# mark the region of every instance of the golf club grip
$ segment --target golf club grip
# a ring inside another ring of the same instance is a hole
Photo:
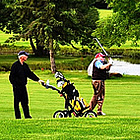
[[[108,54],[101,44],[97,38],[94,38],[97,42],[104,52],[106,56],[110,56]]]

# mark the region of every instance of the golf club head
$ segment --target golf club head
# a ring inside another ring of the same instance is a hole
[[[92,38],[95,40],[97,40],[97,38]]]
[[[64,77],[62,73],[58,72],[55,73],[55,78],[59,78],[64,79]]]

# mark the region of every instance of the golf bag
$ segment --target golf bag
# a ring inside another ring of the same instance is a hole
[[[71,117],[73,113],[75,117],[97,117],[96,113],[90,110],[89,109],[89,103],[88,105],[84,98],[80,97],[79,94],[78,90],[75,88],[74,83],[72,83],[63,76],[62,73],[58,72],[56,72],[55,77],[56,78],[58,78],[57,82],[57,86],[60,87],[61,85],[62,89],[63,90],[60,90],[55,87],[51,85],[50,85],[48,81],[47,82],[46,84],[43,84],[47,89],[50,88],[53,90],[59,91],[58,92],[62,98],[63,96],[65,100],[65,110],[60,110],[56,111],[53,115],[54,118],[58,118]]]

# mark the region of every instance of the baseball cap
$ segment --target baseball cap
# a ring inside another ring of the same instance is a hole
[[[18,56],[24,55],[29,56],[29,54],[28,53],[24,51],[20,51],[18,54]]]
[[[105,57],[105,55],[101,53],[99,53],[95,55],[95,58],[101,57]]]

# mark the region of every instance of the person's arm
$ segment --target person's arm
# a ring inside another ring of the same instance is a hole
[[[16,84],[16,80],[15,77],[16,79],[16,74],[17,72],[16,71],[17,69],[15,64],[13,64],[11,68],[11,71],[9,76],[9,80],[12,85],[15,85]]]
[[[105,69],[109,69],[112,64],[108,63],[106,64],[100,63],[102,62],[98,60],[98,61],[95,62],[95,67],[99,68],[97,69],[103,69],[101,70]]]
[[[34,74],[30,69],[27,64],[25,64],[27,77],[35,81],[37,81],[41,83],[42,80],[38,79],[40,78]]]
[[[105,66],[101,68],[105,69],[109,71],[111,66],[113,65],[113,61],[112,58],[109,58],[109,62],[106,64],[102,66]]]
[[[113,64],[107,63],[109,64],[105,64],[100,67],[100,69],[110,69],[110,66]]]

